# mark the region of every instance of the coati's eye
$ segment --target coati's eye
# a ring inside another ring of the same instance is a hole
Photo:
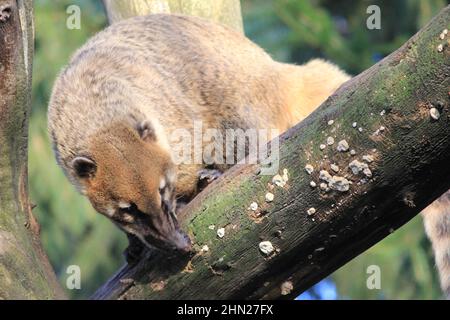
[[[135,218],[138,211],[137,207],[134,203],[130,203],[121,201],[117,204],[118,208],[119,209],[109,216],[112,219],[120,224],[131,224],[135,222]]]
[[[128,203],[123,202],[119,203],[119,207],[122,212],[125,213],[133,215],[137,214],[139,212],[138,208],[136,204],[132,202]]]
[[[120,208],[121,214],[120,214],[118,219],[123,222],[132,223],[137,219],[145,217],[146,215],[144,212],[140,211],[136,204],[132,202],[130,202],[128,207],[124,208]]]

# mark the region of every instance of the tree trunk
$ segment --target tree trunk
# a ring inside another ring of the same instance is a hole
[[[148,252],[147,257],[134,266],[126,266],[92,297],[98,299],[256,299],[283,298],[291,299],[391,233],[413,217],[450,187],[450,146],[449,73],[450,37],[440,40],[441,32],[450,26],[450,7],[447,7],[407,43],[382,61],[345,84],[309,117],[283,135],[280,140],[280,169],[287,168],[289,179],[284,187],[269,188],[273,177],[260,175],[260,165],[241,165],[235,166],[198,196],[184,209],[180,218],[183,228],[188,231],[198,253],[190,257],[168,256],[160,252]],[[310,186],[311,179],[320,184],[319,169],[332,173],[331,164],[339,165],[339,175],[350,181],[349,191],[325,191]],[[337,142],[344,139],[356,153],[338,152],[336,148]],[[270,241],[275,249],[270,255],[263,254],[259,247],[260,241]],[[365,163],[370,171],[353,173],[348,166],[355,160],[357,166]],[[336,142],[324,150],[319,147],[330,135]],[[270,190],[275,196],[272,203],[265,202],[265,194]],[[225,227],[225,237],[219,238],[216,234],[216,229]],[[257,202],[260,208],[255,212],[248,209],[251,202]],[[315,168],[310,176],[304,168],[308,163]],[[307,215],[309,208],[315,208],[315,214]],[[441,118],[435,120],[430,115],[437,116],[438,110]],[[209,247],[208,251],[199,250],[205,245]],[[334,120],[334,125],[328,125],[329,120]]]
[[[216,0],[212,1],[198,0],[129,0],[125,1],[121,0],[103,0],[107,12],[108,18],[110,24],[114,23],[120,20],[139,15],[146,15],[152,13],[167,13],[192,15],[206,18],[226,25],[240,32],[243,32],[243,25],[239,0]]]
[[[48,299],[63,298],[64,294],[57,281],[54,273],[40,244],[39,233],[39,227],[31,212],[28,196],[27,173],[27,154],[28,118],[31,105],[31,84],[34,31],[32,16],[32,1],[26,0],[0,0],[0,299]]]

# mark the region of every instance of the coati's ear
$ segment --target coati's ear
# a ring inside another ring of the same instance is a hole
[[[74,170],[78,177],[83,178],[92,178],[95,174],[97,167],[94,161],[86,157],[80,156],[75,158],[74,158],[71,163]]]
[[[137,129],[140,136],[144,141],[156,141],[156,133],[152,123],[148,120],[144,120],[139,124]]]

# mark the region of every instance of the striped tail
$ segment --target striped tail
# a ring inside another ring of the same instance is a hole
[[[439,273],[441,286],[446,298],[450,300],[450,190],[449,190],[425,209],[422,213],[424,220],[425,229],[428,236],[432,243],[436,263]]]

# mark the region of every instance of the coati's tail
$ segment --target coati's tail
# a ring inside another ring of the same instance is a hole
[[[424,220],[425,229],[428,236],[432,243],[435,256],[435,260],[439,271],[441,286],[446,298],[450,300],[450,190],[449,190],[425,209],[422,213]]]

